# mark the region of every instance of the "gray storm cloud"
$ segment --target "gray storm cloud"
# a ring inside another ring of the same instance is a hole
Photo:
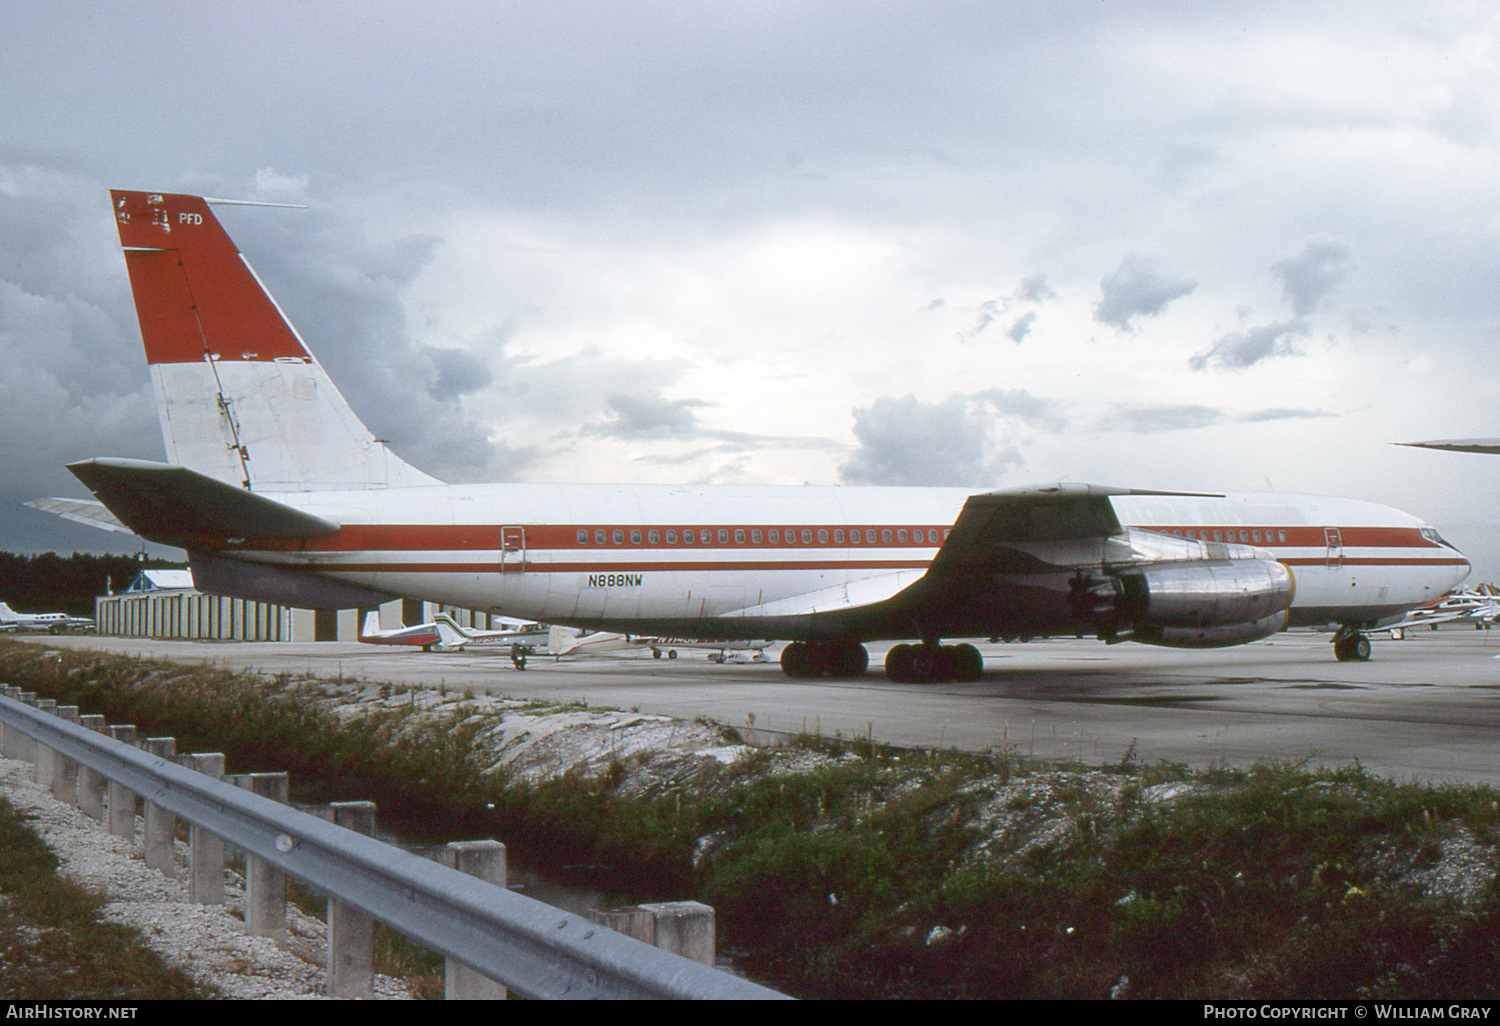
[[[415,234],[380,243],[369,240],[361,226],[326,207],[315,206],[303,211],[218,207],[216,214],[355,410],[373,432],[414,465],[446,481],[512,480],[536,455],[495,441],[465,410],[461,398],[489,386],[494,376],[482,358],[459,348],[422,346],[410,333],[402,300],[403,289],[426,267],[442,240],[430,234]]]
[[[1039,273],[1021,281],[1015,293],[1017,299],[1025,302],[1040,303],[1056,299],[1057,295],[1056,291],[1051,287],[1045,274]]]
[[[945,411],[943,399],[992,381],[1066,397],[1073,425],[1090,425],[1123,399],[1199,403],[1235,425],[1240,373],[1328,358],[1321,374],[1280,376],[1277,403],[1339,411],[1308,429],[1306,444],[1261,452],[1277,481],[1417,504],[1444,527],[1470,523],[1472,490],[1432,488],[1443,469],[1414,461],[1372,480],[1327,453],[1400,438],[1474,435],[1489,414],[1500,231],[1488,215],[1495,153],[1492,67],[1500,26],[1449,0],[1422,8],[1375,0],[1360,20],[1336,4],[825,4],[269,5],[101,5],[84,19],[68,4],[18,0],[7,6],[0,67],[8,111],[0,143],[0,282],[8,286],[0,468],[16,499],[81,492],[61,463],[102,454],[162,458],[155,414],[105,190],[112,186],[309,203],[307,211],[223,209],[222,219],[358,413],[405,457],[448,480],[593,477],[627,461],[677,461],[671,478],[833,480],[842,461],[854,475],[913,479],[925,472],[880,426],[900,412],[875,401],[915,392],[912,425],[939,424],[960,477],[988,478],[1041,427],[978,402]],[[864,409],[864,441],[829,426],[824,401]],[[1162,326],[1161,346],[1093,345],[1089,329],[1129,335]],[[1127,447],[1106,476],[1127,481],[1162,453]],[[1144,428],[1196,421],[1192,411],[1137,410],[1121,422]],[[1348,292],[1350,338],[1324,349],[1325,319]],[[718,407],[611,407],[613,393],[664,404],[681,395],[723,402]],[[38,542],[21,518],[51,519],[14,507],[0,519],[18,549]],[[132,542],[58,524],[57,547]],[[724,347],[744,392],[706,389]],[[1377,367],[1402,368],[1402,396],[1381,387]],[[824,387],[780,389],[788,365]],[[1270,313],[1240,315],[1267,296]]]
[[[701,430],[694,409],[713,405],[701,400],[669,400],[659,394],[613,392],[607,396],[606,403],[611,419],[601,426],[591,429],[592,433],[624,439],[686,439],[700,434]]]
[[[1227,424],[1248,424],[1287,420],[1305,420],[1332,416],[1325,411],[1289,408],[1270,408],[1237,414],[1233,414],[1221,408],[1198,404],[1115,404],[1096,423],[1093,429],[1101,431],[1122,431],[1145,434],[1195,430]]]
[[[1006,335],[1018,344],[1022,343],[1031,330],[1037,316],[1036,311],[1031,311],[1018,318],[1007,331]]]
[[[99,455],[160,460],[164,453],[123,262],[114,239],[107,194],[88,187],[70,172],[32,165],[10,168],[0,162],[0,253],[0,358],[6,370],[0,376],[0,517],[18,549],[77,548],[77,531],[58,519],[21,506],[28,500],[51,495],[77,495],[80,487],[64,465]],[[101,534],[95,544],[116,551],[139,549],[139,541]]]
[[[462,349],[435,348],[422,347],[421,351],[431,360],[436,372],[436,377],[426,390],[433,399],[445,402],[484,388],[493,381],[493,374],[482,359]]]
[[[1291,303],[1296,317],[1303,317],[1313,312],[1332,289],[1347,279],[1353,268],[1351,251],[1348,245],[1338,240],[1322,239],[1308,242],[1298,255],[1273,264],[1272,271],[1283,282],[1284,298]]]
[[[1057,294],[1049,283],[1045,274],[1039,273],[1022,280],[1010,296],[986,301],[978,307],[975,322],[958,335],[961,341],[972,341],[980,335],[997,319],[1011,310],[1016,303],[1029,304],[1040,304],[1057,298]],[[1038,316],[1037,311],[1031,310],[1014,319],[1003,334],[1017,344],[1022,343],[1030,332]],[[942,304],[943,300],[935,300],[927,309],[936,309]]]
[[[1208,348],[1190,357],[1189,366],[1195,371],[1202,371],[1211,367],[1233,370],[1245,369],[1270,358],[1299,355],[1295,340],[1309,333],[1306,324],[1300,321],[1274,323],[1223,336]]]
[[[1135,317],[1160,315],[1170,303],[1191,293],[1196,289],[1198,282],[1159,273],[1144,259],[1134,256],[1127,256],[1116,271],[1101,280],[1101,298],[1094,311],[1094,319],[1123,331],[1130,331]]]
[[[1021,452],[1010,436],[1023,426],[1055,431],[1066,425],[1058,403],[1029,395],[1023,390],[990,390],[966,395],[953,395],[940,402],[922,401],[912,395],[878,398],[869,406],[854,410],[854,432],[858,445],[850,459],[839,468],[842,481],[851,484],[938,486],[984,486],[999,481],[1006,471],[1022,463]]]

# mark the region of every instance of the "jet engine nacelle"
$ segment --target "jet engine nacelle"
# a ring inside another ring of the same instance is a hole
[[[1138,635],[1142,629],[1251,627],[1286,611],[1293,601],[1295,586],[1290,570],[1275,560],[1245,559],[1158,565],[1121,574],[1117,610],[1120,619],[1134,626]]]
[[[1213,627],[1193,627],[1142,625],[1129,636],[1128,640],[1167,647],[1182,648],[1213,648],[1234,646],[1260,640],[1278,633],[1287,626],[1288,612],[1284,610],[1261,620],[1250,623]]]

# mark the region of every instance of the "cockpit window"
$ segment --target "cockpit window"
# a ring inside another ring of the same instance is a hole
[[[1433,543],[1447,547],[1452,547],[1440,535],[1436,529],[1430,526],[1424,526],[1421,530],[1421,534],[1423,538]]]

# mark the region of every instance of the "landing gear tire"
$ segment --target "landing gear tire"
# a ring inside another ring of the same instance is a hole
[[[903,643],[894,646],[888,651],[884,665],[888,679],[894,682],[907,683],[916,681],[913,665],[913,654],[915,646]]]
[[[1371,657],[1371,644],[1368,636],[1357,632],[1353,632],[1336,637],[1333,644],[1336,658],[1340,661],[1368,661]]]
[[[784,648],[781,657],[782,670],[792,678],[810,679],[826,676],[838,679],[856,678],[864,674],[868,666],[868,653],[859,642],[792,642]]]
[[[903,643],[895,646],[889,651],[885,663],[886,674],[891,681],[905,683],[969,682],[981,679],[983,672],[983,657],[974,645],[941,646],[934,644],[911,645]]]
[[[967,682],[977,681],[982,678],[984,665],[982,654],[973,644],[964,643],[953,647],[949,656],[953,680]]]

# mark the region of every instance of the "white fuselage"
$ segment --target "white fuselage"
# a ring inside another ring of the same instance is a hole
[[[973,489],[914,488],[504,484],[278,494],[270,497],[343,524],[339,533],[319,539],[231,544],[225,555],[305,569],[378,591],[554,623],[704,636],[756,636],[756,621],[887,599],[923,575]],[[1297,587],[1289,623],[1369,622],[1436,599],[1466,576],[1469,564],[1418,519],[1389,507],[1358,500],[1272,493],[1240,493],[1217,497],[1114,496],[1111,501],[1122,526],[1262,547],[1292,570]]]

